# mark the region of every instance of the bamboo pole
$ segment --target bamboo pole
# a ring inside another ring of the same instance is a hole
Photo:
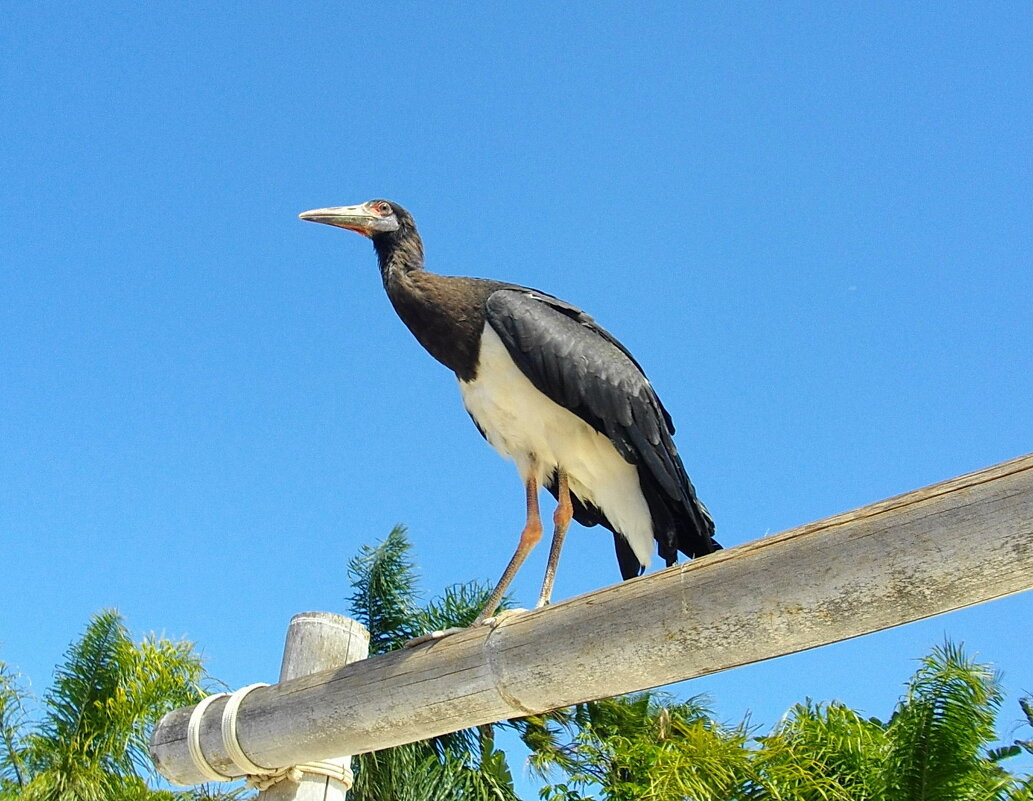
[[[470,629],[440,640],[251,692],[238,712],[239,741],[251,759],[263,765],[288,765],[343,753],[359,753],[422,739],[463,728],[679,681],[873,632],[1033,588],[1033,454],[537,610],[505,617],[498,626]],[[191,707],[169,713],[154,731],[150,750],[160,772],[175,783],[192,784],[202,780],[190,757],[185,734]],[[219,732],[222,698],[211,704],[201,721],[200,743],[207,760],[219,770],[231,770]]]

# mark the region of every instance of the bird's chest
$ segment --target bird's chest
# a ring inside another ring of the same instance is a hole
[[[476,369],[480,336],[484,323],[484,298],[492,287],[488,282],[444,276],[419,271],[414,273],[391,277],[386,286],[389,298],[399,316],[424,348],[436,359],[454,372],[462,381],[472,377]]]
[[[578,462],[584,450],[598,447],[599,434],[578,417],[550,399],[533,385],[512,360],[504,344],[490,325],[486,324],[481,337],[476,377],[469,381],[460,380],[459,385],[465,407],[491,445],[503,455],[513,459],[524,477],[534,473],[540,482],[548,477],[555,468]]]

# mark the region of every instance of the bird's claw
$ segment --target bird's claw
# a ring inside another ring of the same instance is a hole
[[[466,629],[462,627],[450,627],[448,629],[433,631],[408,640],[402,646],[406,648],[413,648],[425,643],[435,641],[460,632]]]
[[[525,613],[529,610],[521,608],[508,609],[503,610],[488,618],[483,621],[483,625],[487,625],[493,628],[497,628],[505,620],[511,617]]]
[[[413,648],[426,643],[436,641],[468,629],[463,627],[452,627],[442,630],[433,631],[413,638],[403,643],[403,648]],[[494,615],[472,624],[469,628],[475,628],[481,626],[487,626],[493,629],[499,626],[505,620],[528,611],[522,608],[515,608],[501,611]]]

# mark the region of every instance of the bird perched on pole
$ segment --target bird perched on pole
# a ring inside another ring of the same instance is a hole
[[[622,578],[638,576],[648,567],[654,546],[667,565],[676,563],[678,551],[691,558],[716,551],[713,519],[694,491],[672,438],[674,424],[636,360],[621,343],[579,308],[548,294],[521,286],[487,279],[440,275],[425,270],[423,245],[411,214],[394,202],[376,198],[360,205],[324,208],[303,212],[299,218],[355,231],[372,240],[386,293],[399,316],[427,352],[455,373],[464,405],[480,432],[495,449],[515,462],[525,489],[526,519],[515,553],[474,625],[493,616],[512,578],[543,533],[538,502],[539,487],[546,487],[557,500],[552,543],[538,606],[549,602],[563,540],[572,518],[585,526],[602,525],[612,532]]]

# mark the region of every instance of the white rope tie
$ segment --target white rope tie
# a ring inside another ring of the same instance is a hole
[[[351,789],[353,782],[353,773],[348,765],[327,761],[320,761],[316,762],[304,763],[296,767],[303,773],[321,775],[335,780],[339,782],[343,785],[345,790]]]
[[[223,711],[221,723],[222,740],[224,749],[228,757],[241,772],[246,775],[263,775],[277,770],[258,765],[249,759],[241,747],[237,738],[236,725],[237,714],[242,701],[253,690],[269,685],[262,683],[255,683],[237,690],[229,698]]]
[[[283,780],[289,780],[296,784],[300,784],[305,774],[320,775],[334,780],[340,783],[345,791],[350,790],[353,784],[353,774],[349,766],[327,761],[320,761],[301,764],[263,775],[250,775],[247,779],[247,786],[263,792]]]
[[[216,770],[203,755],[200,744],[200,725],[205,711],[210,704],[219,698],[228,697],[221,719],[221,730],[223,747],[230,760],[247,778],[248,786],[263,791],[284,780],[300,783],[306,774],[321,775],[341,783],[346,791],[352,787],[353,775],[349,766],[329,761],[319,761],[281,768],[270,768],[256,764],[245,754],[237,738],[236,721],[239,708],[244,698],[255,689],[270,686],[261,682],[241,688],[232,694],[222,693],[208,696],[196,705],[188,721],[187,736],[189,754],[199,773],[213,781],[231,781],[240,777],[227,775]]]
[[[265,791],[284,780],[288,780],[296,784],[300,784],[303,778],[302,772],[296,767],[283,768],[278,771],[264,774],[252,774],[247,777],[246,786],[261,791]]]
[[[192,760],[199,773],[209,780],[216,781],[228,781],[234,779],[214,769],[204,756],[200,746],[200,724],[205,710],[211,703],[220,698],[228,695],[228,693],[220,693],[205,697],[197,704],[192,712],[188,722],[187,733],[188,749]]]

